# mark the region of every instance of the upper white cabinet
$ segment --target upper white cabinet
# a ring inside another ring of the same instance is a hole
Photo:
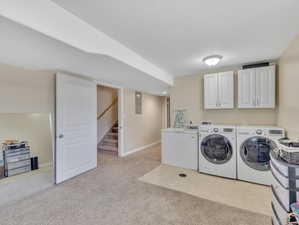
[[[234,72],[232,71],[228,71],[230,72],[226,72],[211,74],[204,75],[204,108],[207,109],[229,109],[234,107]]]
[[[244,70],[240,70],[238,73],[238,104],[239,108],[254,108],[255,106],[255,99],[256,81],[255,76],[256,74],[255,69],[248,69]]]
[[[275,108],[275,65],[271,66],[250,69],[240,70],[238,73],[238,104],[239,108]]]

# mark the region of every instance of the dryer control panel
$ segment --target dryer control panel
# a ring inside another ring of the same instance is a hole
[[[235,132],[235,128],[231,127],[227,126],[229,127],[212,126],[203,126],[199,127],[199,133],[204,134],[214,134],[212,133],[217,134],[217,133],[224,134],[234,134]]]

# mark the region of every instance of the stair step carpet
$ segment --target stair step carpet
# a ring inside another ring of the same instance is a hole
[[[116,123],[111,129],[104,137],[102,140],[98,145],[98,151],[107,151],[117,153],[118,151],[118,123]]]

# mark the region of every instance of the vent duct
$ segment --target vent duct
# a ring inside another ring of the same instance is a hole
[[[266,67],[270,65],[270,63],[268,62],[262,62],[264,63],[259,63],[244,65],[243,64],[242,69],[248,69],[262,67]]]

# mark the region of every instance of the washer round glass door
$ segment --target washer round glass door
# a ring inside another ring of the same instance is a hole
[[[217,164],[223,164],[229,161],[232,157],[233,151],[232,146],[229,140],[224,136],[217,134],[213,134],[204,138],[201,143],[201,152],[205,159],[212,163]]]
[[[252,137],[248,139],[242,144],[240,151],[240,154],[243,161],[243,162],[251,168],[262,171],[265,171],[270,169],[270,152],[274,147],[274,142],[267,138],[263,137]]]

